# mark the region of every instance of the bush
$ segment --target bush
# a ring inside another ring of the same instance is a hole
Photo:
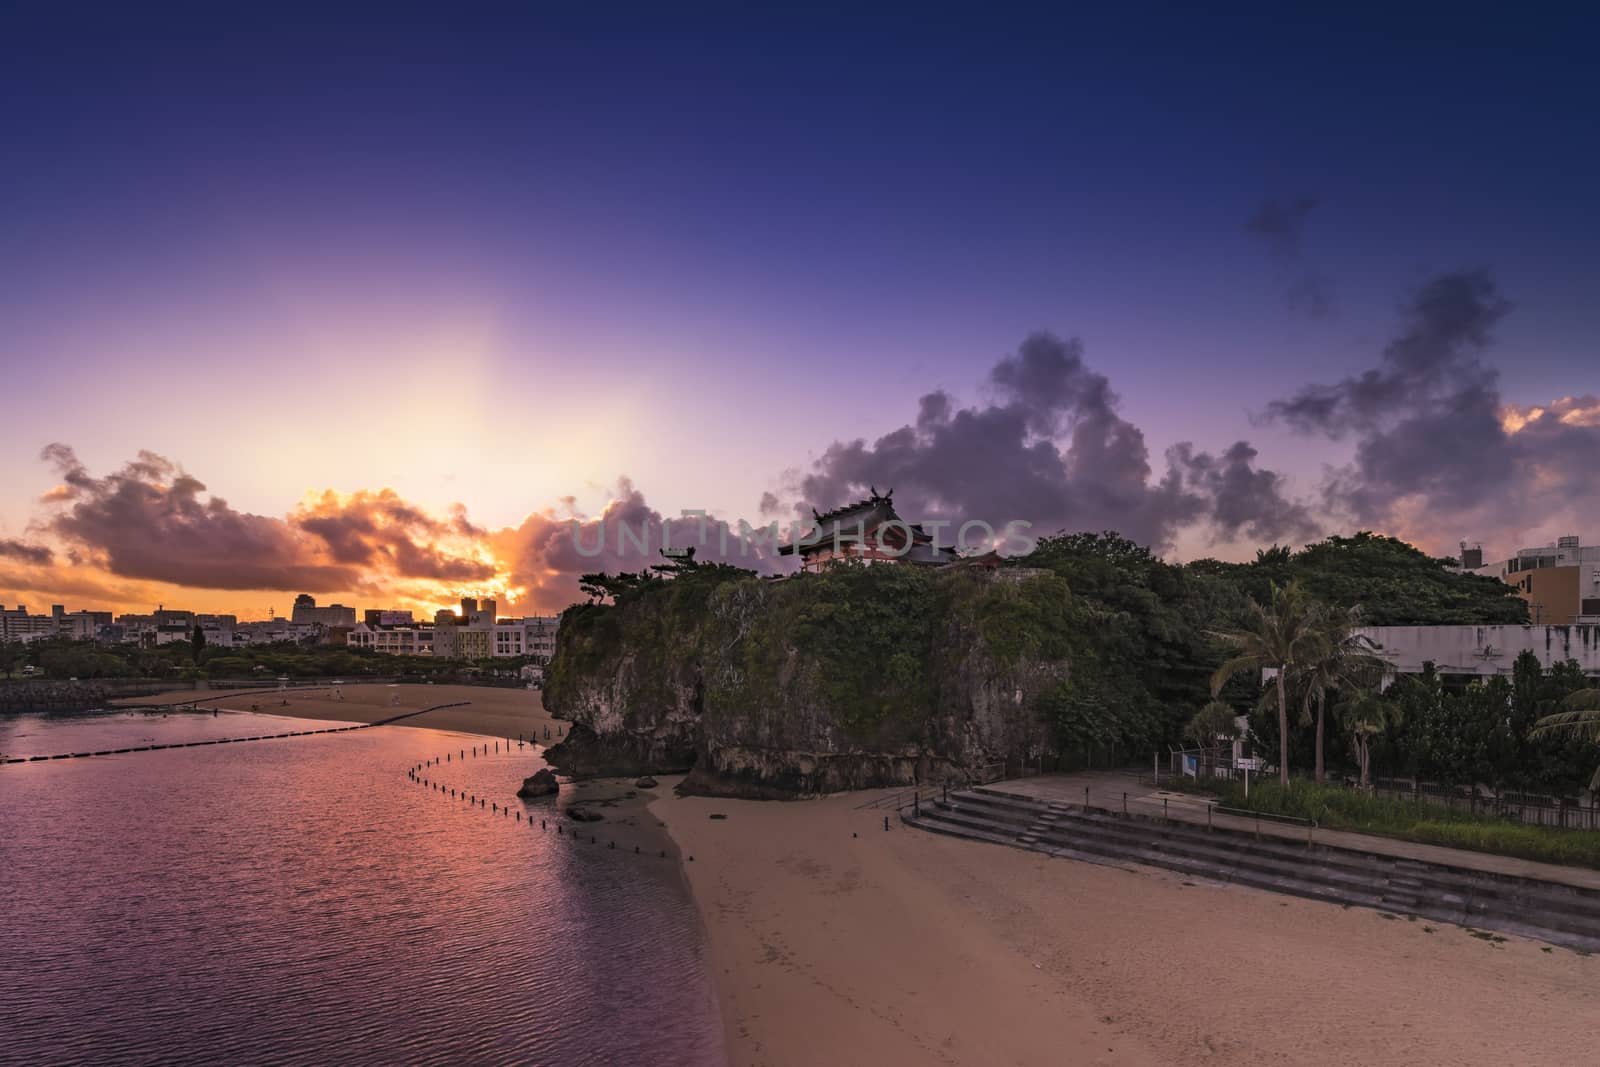
[[[1252,783],[1248,801],[1239,782],[1219,782],[1200,787],[1217,795],[1221,804],[1245,810],[1309,819],[1331,829],[1357,831],[1424,843],[1545,862],[1600,868],[1600,832],[1531,826],[1494,816],[1451,811],[1434,806],[1295,779],[1286,788],[1274,782]]]

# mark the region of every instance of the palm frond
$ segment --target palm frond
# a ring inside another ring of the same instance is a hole
[[[1600,740],[1600,708],[1581,708],[1554,713],[1540,718],[1530,732],[1531,737],[1558,736],[1568,736]]]

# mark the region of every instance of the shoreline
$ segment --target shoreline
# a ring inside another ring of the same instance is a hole
[[[1496,939],[1458,927],[1202,881],[1150,868],[1102,866],[929,833],[860,806],[883,790],[785,802],[677,797],[665,777],[649,808],[676,841],[704,931],[731,1064],[919,1063],[1130,1064],[1257,1062],[1571,1063],[1588,1058],[1581,1019],[1594,1017],[1587,992],[1600,976],[1600,959],[1514,937]],[[1285,991],[1310,987],[1317,996],[1284,999]]]

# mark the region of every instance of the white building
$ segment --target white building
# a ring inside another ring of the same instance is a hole
[[[496,619],[496,604],[491,599],[481,602],[468,598],[463,600],[463,613],[439,612],[435,624],[382,625],[375,622],[381,613],[369,613],[373,617],[351,629],[346,638],[347,645],[389,654],[432,655],[439,658],[477,659],[531,657],[542,666],[553,654],[559,617],[530,617],[519,619]]]
[[[374,626],[362,621],[346,635],[346,646],[394,655],[418,655],[427,656],[433,654],[435,633],[434,628],[422,626]]]
[[[1364,628],[1361,632],[1370,638],[1396,674],[1420,674],[1424,663],[1432,662],[1438,672],[1445,674],[1489,676],[1511,673],[1513,664],[1522,651],[1532,651],[1545,669],[1569,659],[1577,661],[1586,673],[1600,678],[1600,625],[1499,625],[1491,626],[1393,626]]]

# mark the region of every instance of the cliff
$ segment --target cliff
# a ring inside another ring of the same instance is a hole
[[[938,571],[883,566],[850,567],[773,582],[721,569],[694,570],[617,595],[618,603],[571,608],[563,619],[545,693],[546,708],[572,723],[567,738],[548,753],[549,761],[570,774],[608,776],[690,771],[685,790],[726,795],[783,797],[916,782],[970,782],[991,762],[1035,757],[1050,746],[1040,705],[1068,679],[1068,643],[1075,607],[1064,581],[1052,573],[1019,569],[952,568]]]

